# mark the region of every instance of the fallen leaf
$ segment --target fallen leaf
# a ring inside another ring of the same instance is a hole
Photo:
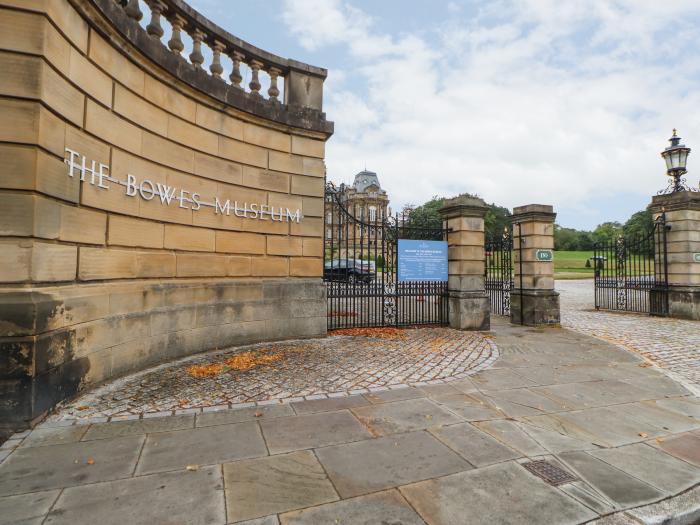
[[[88,458],[87,462],[85,462],[89,465],[93,465],[95,462],[96,461],[92,458]]]
[[[644,432],[639,432],[638,435],[643,438],[649,437],[648,436],[648,434]]]
[[[255,412],[254,415],[254,417],[262,417],[264,415],[263,412]]]
[[[644,368],[651,367],[652,365],[652,364],[648,362],[644,362],[640,364],[637,366]]]
[[[199,467],[199,466],[195,464],[190,464],[192,465],[187,465],[186,468],[187,471],[197,471]]]
[[[77,410],[82,411],[89,409],[89,406],[86,406],[85,405],[77,407]]]

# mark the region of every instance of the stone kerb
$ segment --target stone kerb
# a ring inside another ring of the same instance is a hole
[[[80,390],[151,364],[218,347],[269,340],[318,336],[326,332],[326,307],[322,281],[325,145],[333,126],[321,118],[320,107],[297,110],[284,106],[273,88],[268,98],[242,89],[238,97],[251,105],[229,103],[229,93],[238,89],[223,81],[214,62],[206,74],[196,53],[189,63],[161,43],[154,19],[146,30],[125,9],[124,2],[93,0],[55,0],[23,4],[0,1],[0,209],[0,425],[26,425]],[[258,57],[271,74],[283,75],[292,70],[321,78],[325,73],[288,61],[282,74],[272,70],[276,59],[259,50]],[[148,54],[157,47],[168,53],[157,60]],[[186,4],[170,1],[165,3],[176,11]],[[321,104],[317,94],[310,93],[309,104]],[[232,39],[232,50],[246,47]],[[213,32],[199,20],[201,30]],[[206,85],[187,80],[206,79]]]
[[[488,208],[482,199],[463,196],[447,200],[440,212],[448,230],[448,273],[449,317],[450,327],[461,330],[488,330],[490,326],[490,302],[485,292],[484,271],[485,257],[484,218]]]
[[[655,216],[664,213],[666,222],[666,255],[669,291],[669,315],[673,317],[700,320],[700,193],[687,191],[664,195],[654,196],[649,208]]]
[[[533,204],[514,208],[512,217],[513,229],[514,271],[515,276],[514,289],[511,295],[511,322],[534,326],[543,325],[558,325],[560,321],[559,294],[554,291],[554,263],[553,259],[554,239],[554,221],[556,216],[551,205]]]

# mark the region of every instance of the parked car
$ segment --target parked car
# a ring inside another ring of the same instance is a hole
[[[374,262],[370,261],[355,259],[335,259],[324,263],[324,280],[331,281],[340,281],[352,283],[357,282],[370,283],[376,278],[376,266]]]

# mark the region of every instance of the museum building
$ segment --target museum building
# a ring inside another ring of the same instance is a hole
[[[324,146],[334,129],[321,108],[326,70],[269,53],[228,33],[180,0],[138,2],[134,0],[0,0],[0,315],[0,426],[29,425],[61,401],[91,386],[157,363],[211,349],[269,340],[310,337],[326,334],[326,303],[323,283]]]

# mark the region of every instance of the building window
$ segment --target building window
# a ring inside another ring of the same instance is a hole
[[[369,221],[372,222],[376,221],[376,207],[374,206],[370,206],[369,209]]]
[[[332,229],[328,228],[326,230],[326,238],[329,239],[331,238],[332,234],[331,230]]]
[[[329,212],[327,214],[327,222],[329,225],[332,221],[332,214],[333,213]]]

